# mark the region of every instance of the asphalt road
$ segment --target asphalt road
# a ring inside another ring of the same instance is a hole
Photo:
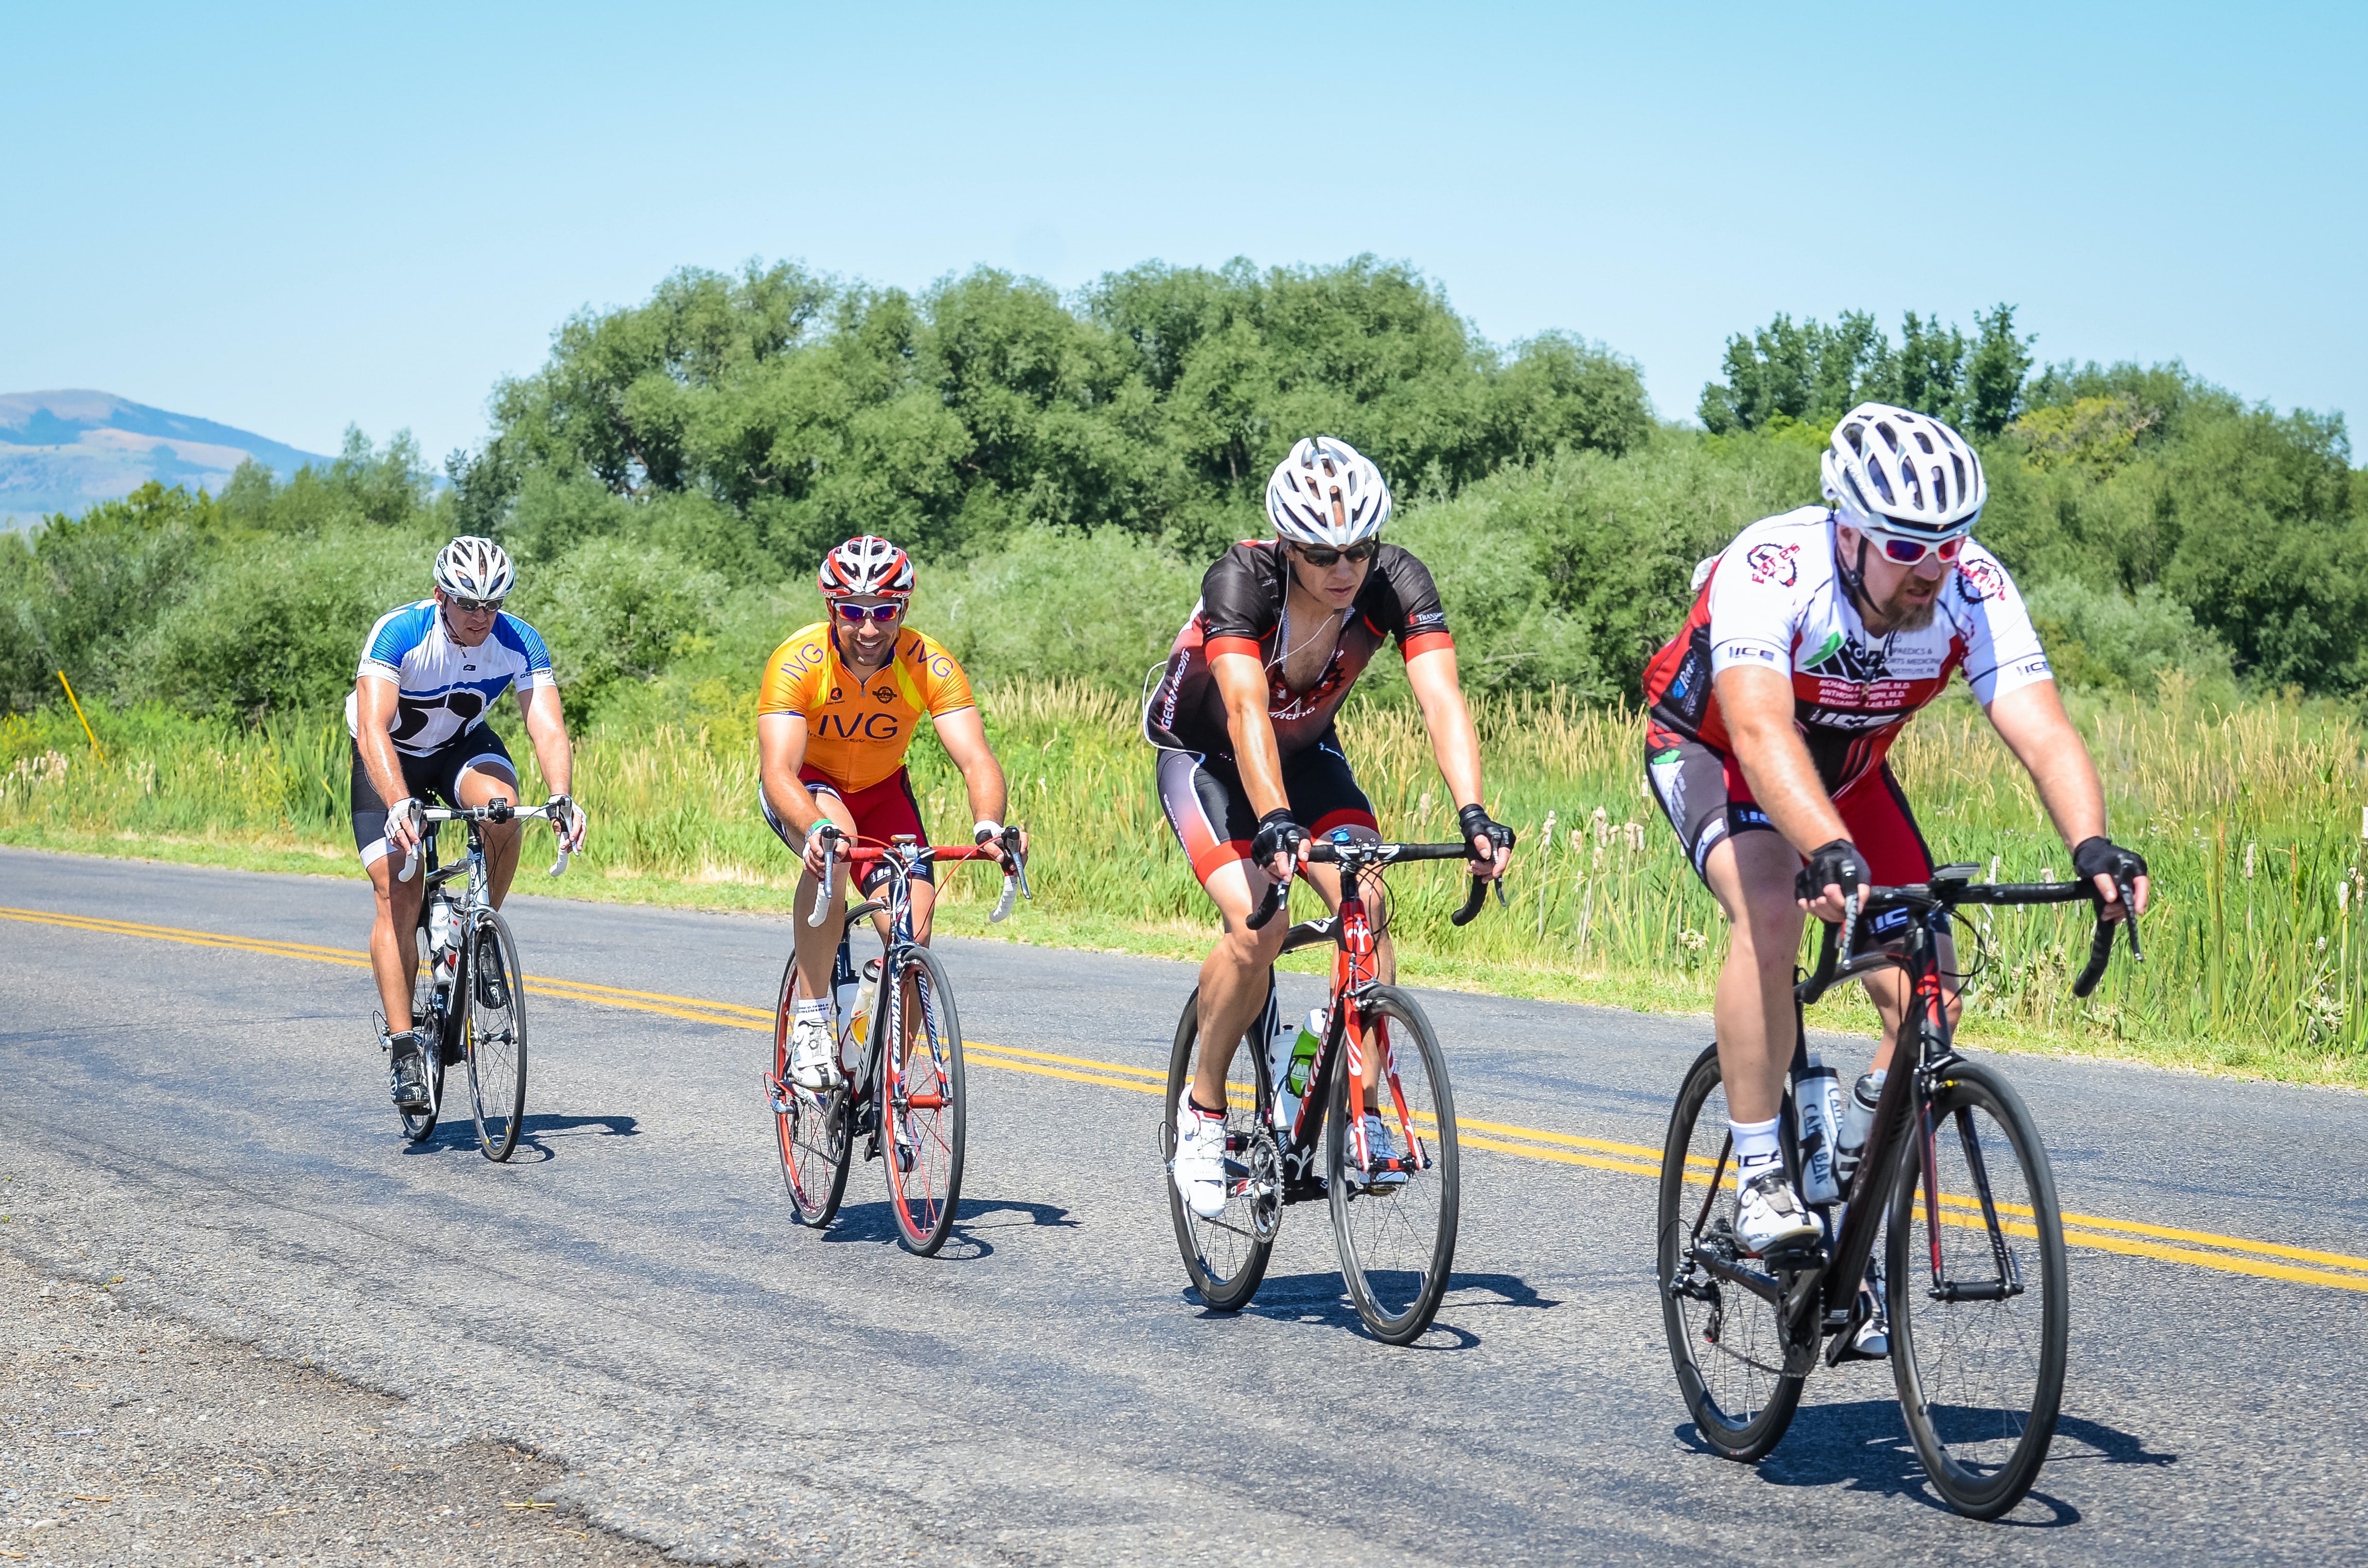
[[[1883,1366],[1820,1371],[1783,1446],[1756,1468],[1707,1456],[1675,1391],[1650,1280],[1652,1183],[1614,1150],[1531,1136],[1526,1152],[1467,1151],[1456,1285],[1425,1343],[1395,1351],[1364,1338],[1344,1297],[1322,1207],[1295,1207],[1254,1308],[1220,1318],[1187,1292],[1165,1211],[1152,1092],[1191,971],[1180,964],[979,942],[944,944],[974,1056],[963,1222],[942,1257],[917,1261],[895,1248],[876,1165],[855,1170],[844,1219],[821,1236],[792,1225],[757,1077],[769,1040],[728,1010],[703,1019],[548,994],[533,997],[529,1131],[514,1165],[483,1161],[463,1125],[406,1148],[386,1102],[367,970],[347,961],[168,939],[107,922],[353,951],[370,913],[360,884],[0,850],[0,906],[84,921],[0,920],[0,1244],[47,1276],[108,1282],[121,1302],[402,1397],[387,1430],[456,1453],[507,1444],[563,1472],[541,1495],[687,1559],[767,1562],[887,1556],[926,1562],[1781,1561],[2357,1560],[2368,1526],[2359,1455],[2368,1449],[2368,1271],[2244,1250],[2248,1239],[2368,1260],[2368,1209],[2358,1182],[2368,1097],[2067,1061],[2005,1059],[2044,1127],[2068,1212],[2196,1233],[2199,1241],[2095,1226],[2073,1251],[2074,1323],[2065,1419],[2034,1496],[2000,1524],[1961,1521],[1925,1487]],[[1678,1078],[1709,1035],[1704,1021],[1429,993],[1463,1115],[1568,1138],[1656,1147]],[[789,934],[781,921],[517,899],[510,908],[531,976],[768,1008]],[[1053,1077],[1047,1055],[1113,1064]]]

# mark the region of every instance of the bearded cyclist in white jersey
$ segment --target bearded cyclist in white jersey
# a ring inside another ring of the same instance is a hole
[[[1737,1237],[1755,1255],[1807,1243],[1818,1231],[1783,1172],[1777,1119],[1797,1033],[1792,988],[1805,915],[1839,921],[1846,894],[1929,880],[1933,864],[1884,756],[1899,730],[1962,669],[1996,730],[2030,773],[2080,876],[2091,877],[2116,920],[2115,873],[2131,880],[2141,914],[2149,893],[2144,860],[2110,842],[2099,774],[2063,709],[2040,642],[2004,566],[1969,538],[1987,495],[1974,449],[1942,422],[1901,408],[1866,403],[1842,417],[1821,460],[1826,506],[1809,506],[1754,524],[1702,569],[1690,618],[1646,669],[1648,778],[1698,870],[1733,924],[1730,948],[1714,994],[1716,1036],[1738,1170]],[[1873,1078],[1886,1072],[1907,999],[1898,971],[1883,968],[1864,977],[1883,1023]],[[1953,985],[1944,994],[1952,1022],[1962,1005]]]
[[[569,797],[573,756],[545,644],[530,625],[501,609],[516,576],[507,553],[486,539],[465,536],[452,540],[436,557],[432,597],[390,611],[370,629],[346,710],[353,741],[351,811],[356,844],[377,896],[370,954],[383,1006],[393,1099],[404,1111],[427,1108],[427,1068],[410,1011],[423,878],[399,881],[396,872],[427,831],[421,813],[427,800],[472,808],[518,800],[518,772],[499,735],[484,721],[496,699],[514,687],[542,777],[553,787],[552,825],[570,853],[581,849],[586,824]],[[515,821],[483,826],[492,903],[498,908],[511,882],[519,851],[520,824]]]

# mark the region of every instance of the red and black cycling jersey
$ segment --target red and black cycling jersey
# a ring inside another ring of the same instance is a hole
[[[1278,540],[1236,543],[1204,576],[1201,599],[1178,634],[1144,714],[1145,737],[1158,746],[1226,757],[1234,753],[1224,705],[1209,664],[1215,654],[1236,652],[1257,657],[1267,669],[1269,685],[1269,714],[1280,756],[1289,757],[1315,744],[1330,733],[1338,710],[1375,652],[1394,636],[1404,658],[1452,644],[1438,590],[1427,568],[1404,548],[1382,544],[1346,619],[1331,659],[1311,688],[1294,693],[1283,683],[1283,656],[1310,628],[1292,634],[1285,604],[1288,566]]]

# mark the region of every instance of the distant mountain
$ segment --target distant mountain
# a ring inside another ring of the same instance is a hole
[[[285,476],[306,464],[326,464],[330,460],[233,427],[143,405],[102,392],[68,390],[0,395],[0,525],[19,526],[53,512],[77,513],[97,502],[121,497],[150,480],[219,492],[240,463],[250,456]]]

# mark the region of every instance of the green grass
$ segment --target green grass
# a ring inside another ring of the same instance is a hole
[[[2067,984],[2088,945],[2086,910],[1998,911],[1981,917],[1988,964],[1970,983],[1966,1039],[1994,1047],[2101,1054],[2216,1072],[2368,1087],[2362,948],[2349,924],[2368,884],[2361,870],[2368,739],[2350,711],[2280,701],[2203,703],[2173,677],[2153,699],[2075,705],[2106,778],[2117,836],[2147,855],[2157,879],[2145,966],[2117,965],[2089,1003],[2072,1002]],[[1661,1011],[1706,1013],[1725,928],[1641,787],[1642,726],[1633,715],[1553,699],[1481,705],[1491,805],[1522,835],[1506,908],[1459,932],[1447,922],[1463,890],[1452,867],[1407,868],[1392,879],[1404,974],[1422,983]],[[199,863],[359,876],[345,817],[347,743],[340,720],[290,720],[245,732],[146,710],[94,712],[103,761],[63,710],[0,723],[0,842]],[[984,925],[997,886],[983,872],[951,872],[941,929],[1057,946],[1199,959],[1215,930],[1209,908],[1160,817],[1131,702],[1096,687],[1019,684],[987,694],[989,727],[1013,784],[1013,814],[1036,835],[1035,900],[1000,928]],[[757,817],[749,696],[719,685],[692,692],[679,724],[595,730],[578,739],[578,793],[593,814],[589,851],[561,882],[523,874],[520,890],[601,901],[788,914],[791,862]],[[1941,703],[1912,727],[1894,755],[1935,852],[2015,878],[2068,875],[2067,858],[2021,774],[1968,701]],[[1451,837],[1452,821],[1419,722],[1403,708],[1360,705],[1343,718],[1344,735],[1387,831],[1407,837]],[[958,775],[927,739],[911,759],[926,813],[942,833],[968,820]],[[1873,1014],[1856,993],[1819,1009],[1827,1028],[1871,1028]]]

